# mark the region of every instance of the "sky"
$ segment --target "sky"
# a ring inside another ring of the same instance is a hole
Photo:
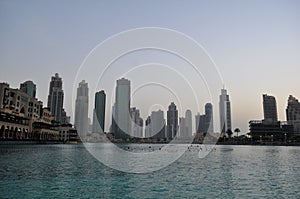
[[[248,132],[248,121],[263,118],[262,105],[262,94],[266,93],[276,97],[279,120],[286,120],[285,111],[288,96],[291,94],[300,99],[300,93],[299,81],[300,77],[300,2],[296,0],[290,0],[240,1],[236,0],[220,1],[145,1],[141,0],[107,1],[33,1],[1,0],[0,5],[0,81],[9,83],[12,88],[18,87],[21,82],[32,79],[37,85],[37,97],[46,104],[50,79],[57,71],[63,79],[63,85],[65,96],[65,108],[68,114],[73,118],[73,89],[77,87],[76,76],[84,60],[97,45],[113,35],[133,28],[152,27],[160,27],[178,31],[194,39],[203,47],[217,66],[230,97],[232,110],[232,126],[240,128],[242,132]],[[134,60],[137,56],[129,57],[127,63],[142,64],[147,58],[147,63],[156,58],[155,53],[139,55],[143,60]],[[132,100],[133,105],[141,109],[143,117],[147,116],[149,108],[141,102],[143,98],[137,96],[137,100]],[[215,129],[219,130],[218,123],[219,119],[217,102],[218,96],[214,94],[213,98]],[[204,99],[199,100],[200,108],[191,107],[194,116],[198,112],[203,113],[207,95]],[[156,108],[160,107],[166,109],[168,105],[165,97]],[[117,73],[123,66],[119,63],[114,66],[111,73]],[[132,79],[132,88],[138,87],[138,79]],[[145,101],[151,97],[141,93]],[[158,89],[156,93],[159,97],[163,91]],[[115,85],[115,79],[111,79],[110,85]],[[107,112],[107,126],[110,121],[110,117]],[[93,103],[91,93],[90,100],[90,109]],[[159,55],[164,60],[169,55]],[[192,81],[193,77],[186,74],[188,79]],[[187,67],[182,62],[181,69]],[[146,73],[140,77],[148,77]],[[106,92],[113,94],[110,90]],[[176,61],[176,57],[171,60]]]

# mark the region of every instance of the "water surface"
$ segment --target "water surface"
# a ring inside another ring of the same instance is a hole
[[[197,152],[186,152],[181,158],[170,165],[158,171],[144,174],[135,174],[125,173],[111,169],[99,162],[87,152],[83,145],[39,145],[5,146],[1,145],[0,150],[0,198],[129,198],[246,198],[300,198],[300,147],[270,146],[219,146],[203,159],[199,158]],[[149,149],[149,145],[131,144],[131,149]],[[231,152],[222,148],[233,148]]]

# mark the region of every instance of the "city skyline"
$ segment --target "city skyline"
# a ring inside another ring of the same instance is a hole
[[[188,7],[179,2],[147,3],[143,4],[135,2],[129,6],[125,6],[130,2],[125,1],[118,5],[111,2],[99,2],[91,5],[81,2],[73,3],[73,9],[69,9],[67,3],[60,3],[55,18],[48,8],[57,6],[58,2],[36,2],[30,6],[23,3],[16,4],[4,1],[0,7],[2,16],[0,22],[3,30],[0,34],[0,40],[2,44],[0,48],[0,66],[5,72],[0,74],[1,81],[9,82],[11,87],[18,87],[21,81],[31,80],[38,85],[37,92],[37,97],[46,103],[47,93],[41,92],[48,89],[48,79],[57,71],[64,79],[63,89],[65,92],[65,109],[68,114],[73,116],[72,93],[72,88],[78,86],[74,81],[77,71],[87,54],[99,43],[114,34],[132,28],[148,26],[165,27],[180,31],[190,36],[203,45],[218,66],[231,97],[233,127],[238,127],[245,133],[248,129],[247,121],[253,118],[263,118],[263,113],[261,107],[261,93],[267,93],[277,97],[278,120],[286,120],[285,112],[287,95],[299,96],[300,91],[298,85],[300,41],[299,37],[300,31],[298,24],[299,13],[297,8],[299,7],[299,1],[274,1],[254,2],[246,1],[242,2],[230,1],[220,3],[191,1]],[[217,104],[215,103],[214,115],[216,118],[218,111]],[[80,16],[76,14],[88,11],[89,15]],[[193,113],[205,111],[192,108]],[[200,103],[201,107],[208,101],[205,99]],[[90,98],[89,105],[94,100]],[[185,15],[186,11],[192,15]],[[58,18],[61,23],[56,23]],[[219,126],[216,121],[215,127]]]
[[[180,133],[182,127],[179,125],[182,119],[184,125],[187,129],[184,130],[185,133],[192,131],[193,134],[199,132],[203,133],[212,132],[222,132],[217,130],[213,131],[214,128],[213,123],[213,105],[209,102],[204,105],[204,115],[200,115],[199,112],[192,115],[191,111],[188,109],[183,112],[179,115],[178,111],[174,102],[170,102],[169,108],[172,112],[175,106],[175,118],[170,120],[176,123],[176,114],[177,116],[177,128],[176,133]],[[148,135],[153,135],[151,132],[147,134],[147,120],[151,123],[151,117],[153,113],[164,114],[161,118],[168,117],[167,110],[165,115],[162,109],[153,110],[150,115],[144,118],[140,118],[140,110],[135,107],[131,107],[130,80],[122,78],[117,81],[117,88],[121,85],[129,87],[127,94],[129,97],[127,101],[129,102],[128,111],[128,130],[129,134],[134,137],[144,137]],[[100,126],[93,123],[97,117],[94,106],[92,114],[93,116],[93,121],[88,116],[90,115],[88,105],[89,97],[88,84],[85,80],[81,80],[77,89],[77,97],[75,106],[75,110],[79,108],[76,107],[81,107],[81,113],[84,109],[84,117],[81,116],[77,118],[87,118],[91,121],[83,125],[85,130],[90,124],[92,126],[92,130],[85,131],[91,133],[95,132],[95,126],[99,126],[96,131],[99,133]],[[295,132],[299,132],[299,120],[300,106],[297,98],[292,95],[289,95],[287,100],[285,112],[286,114],[284,119],[279,121],[295,125]],[[262,94],[261,110],[263,110],[263,115],[261,118],[263,122],[272,123],[278,121],[277,116],[277,108],[276,99],[274,96],[267,94]],[[104,125],[105,118],[108,118],[109,126],[105,132],[111,132],[112,121],[107,114],[105,99],[106,98],[105,91],[102,90],[95,93],[95,105],[96,107],[96,101],[102,105],[98,109],[100,115],[101,113],[101,130]],[[38,87],[33,81],[29,80],[23,83],[20,83],[20,88],[16,88],[33,98],[32,93],[35,93]],[[49,91],[56,87],[62,90],[62,79],[57,72],[50,81]],[[70,120],[63,108],[62,109],[62,114],[64,117],[62,124],[67,124]],[[221,91],[220,100],[223,98],[229,99],[226,89],[222,88]],[[190,114],[194,118],[192,127],[186,123],[192,124],[190,120],[186,120],[186,118],[190,118]],[[165,123],[165,134],[168,138],[168,130],[166,120]],[[141,130],[136,130],[135,123],[141,126]],[[76,111],[75,111],[74,122],[74,126],[76,126]],[[25,90],[25,86],[31,88],[30,91]],[[173,131],[169,137],[169,138],[174,137]],[[234,129],[240,127],[231,127],[232,132]],[[240,133],[242,134],[246,134],[249,130]],[[125,94],[119,88],[119,92]],[[50,107],[46,106],[44,107],[50,110]],[[200,132],[198,129],[201,123]],[[111,109],[113,113],[114,106]],[[80,120],[78,123],[83,124]],[[3,81],[2,84],[6,84]],[[223,93],[224,97],[221,97]],[[156,129],[154,133],[157,133]],[[142,133],[137,133],[136,131],[140,132]],[[296,121],[296,123],[292,121]]]
[[[152,1],[130,0],[115,1],[108,0],[72,1],[50,0],[0,0],[0,157],[0,198],[225,198],[300,198],[300,52],[300,0],[191,0],[187,1],[177,0]]]

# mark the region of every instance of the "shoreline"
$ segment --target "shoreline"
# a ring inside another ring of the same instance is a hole
[[[82,142],[72,143],[73,142],[68,143],[60,141],[0,141],[0,146],[3,145],[46,145],[59,144],[74,145],[83,144]],[[225,143],[223,142],[219,142],[221,143],[216,143],[212,145],[223,145],[226,146],[230,145],[243,146],[300,146],[300,143],[239,143],[229,142]],[[152,141],[146,142],[135,142],[120,141],[116,142],[112,142],[112,143],[117,144],[169,144],[169,142],[154,142],[156,141],[150,142]],[[210,143],[205,144],[198,142],[187,143],[181,142],[183,143],[171,143],[174,144],[181,144],[202,145],[211,145]],[[109,143],[107,142],[84,142],[87,143]]]

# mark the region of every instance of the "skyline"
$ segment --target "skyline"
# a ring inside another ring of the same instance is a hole
[[[192,1],[188,4],[176,2],[129,3],[125,1],[117,5],[110,2],[96,2],[90,5],[83,2],[74,2],[71,10],[66,2],[37,2],[33,4],[20,2],[17,4],[2,0],[0,8],[1,17],[0,23],[3,28],[0,34],[0,40],[2,44],[0,48],[0,66],[5,72],[0,74],[0,80],[9,83],[11,87],[18,87],[21,82],[32,80],[37,86],[37,97],[46,103],[47,91],[50,77],[57,71],[65,81],[63,86],[66,112],[74,118],[72,103],[72,88],[77,86],[74,81],[76,72],[84,59],[91,49],[106,38],[121,31],[137,27],[152,26],[165,27],[180,31],[190,36],[203,45],[217,64],[220,70],[231,99],[232,127],[238,127],[244,132],[248,132],[248,120],[263,118],[262,103],[262,94],[267,93],[277,98],[278,120],[286,120],[285,111],[289,94],[299,98],[300,90],[298,86],[300,41],[299,14],[298,10],[299,6],[299,1],[253,1],[243,2],[231,1],[215,3],[216,2],[200,2]],[[197,110],[203,115],[205,102],[200,104],[201,110]],[[49,8],[56,9],[56,16]],[[218,105],[214,102],[215,112]],[[87,15],[76,15],[83,12]],[[191,15],[184,15],[187,11]],[[193,111],[193,116],[198,112]],[[55,23],[57,19],[61,23]],[[93,104],[91,100],[89,104]]]
[[[93,130],[86,130],[86,132],[99,132],[100,125],[98,123],[96,126],[95,121],[97,117],[93,106],[93,113],[92,111],[93,118],[88,118],[88,117],[91,114],[85,111],[85,113],[81,112],[84,110],[89,110],[88,105],[88,101],[89,96],[95,96],[95,101],[97,94],[103,93],[101,94],[104,95],[104,102],[101,102],[102,109],[104,109],[105,114],[101,120],[103,120],[102,123],[106,120],[107,121],[105,129],[105,132],[110,132],[111,127],[113,124],[109,114],[107,114],[107,108],[115,109],[114,106],[106,108],[105,99],[105,91],[103,90],[99,91],[95,93],[89,93],[88,84],[85,80],[81,80],[79,84],[77,90],[77,95],[75,107],[75,113],[73,126],[74,125],[76,129],[76,123],[76,113],[81,118],[87,118],[89,119],[90,123],[84,124],[81,120],[77,121],[77,125],[84,126],[85,129],[89,129],[91,125]],[[182,131],[180,124],[182,119],[184,124],[188,129],[184,130],[188,132],[192,131],[193,135],[198,132],[196,127],[197,123],[197,117],[209,117],[206,119],[209,119],[208,124],[204,124],[206,121],[202,124],[198,118],[198,123],[202,125],[201,129],[207,129],[202,131],[202,133],[209,132],[221,132],[222,129],[214,131],[208,130],[215,127],[210,125],[213,124],[213,106],[210,102],[206,103],[204,107],[205,111],[201,116],[199,112],[193,113],[188,109],[184,110],[181,114],[176,108],[176,104],[170,101],[169,110],[171,106],[175,106],[176,114],[178,125],[178,132]],[[280,121],[281,122],[287,122],[288,115],[287,109],[290,104],[292,99],[297,101],[297,96],[288,95],[288,98],[285,111],[286,113],[286,120],[277,120],[278,109],[277,111],[276,97],[266,94],[262,94],[262,102],[261,102],[263,114],[263,118],[261,118],[261,121],[274,122]],[[133,117],[127,120],[135,121],[136,125],[139,117],[144,123],[140,125],[145,127],[141,129],[143,137],[147,134],[146,129],[147,121],[153,113],[159,112],[163,112],[163,117],[168,118],[168,110],[162,109],[157,109],[152,110],[150,114],[145,118],[140,118],[140,113],[139,109],[133,105],[129,103],[128,110],[128,116]],[[25,93],[29,96],[31,96],[30,92],[36,92],[38,85],[34,84],[31,80],[29,80],[23,83],[20,83],[20,88],[10,88],[19,90]],[[130,99],[126,101],[131,101],[132,94],[130,93],[131,81],[128,79],[123,78],[116,80],[116,89],[121,85],[125,85],[129,87],[127,94],[129,96],[122,96]],[[86,108],[80,108],[81,113],[79,115],[76,111],[79,101],[77,100],[82,100],[83,94],[86,99],[83,100],[86,105],[82,105]],[[53,78],[59,78],[60,83],[59,86],[63,85],[62,79],[57,72],[54,77],[53,75],[50,82],[49,90],[53,85]],[[228,99],[227,89],[221,88],[220,103],[223,99],[221,96],[225,93]],[[29,88],[34,86],[34,90],[21,90],[25,83],[27,83]],[[44,102],[34,96],[33,98],[44,104],[44,108],[48,108]],[[252,128],[250,128],[244,132],[242,130],[240,135],[245,135]],[[259,119],[252,119],[248,121],[249,125],[251,121],[259,121]],[[69,121],[68,119],[64,118],[62,124],[66,124],[63,122]],[[186,124],[187,118],[191,118],[189,122],[188,121],[189,125]],[[231,132],[235,129],[240,127],[231,127]],[[83,133],[80,126],[79,130],[79,134]],[[5,82],[0,82],[2,83],[10,85],[9,83]],[[63,117],[68,117],[68,113],[65,112],[66,115]],[[131,125],[127,128],[133,129]],[[223,115],[219,111],[219,116]],[[129,135],[134,135],[132,131]],[[98,114],[101,112],[99,108]],[[192,127],[190,124],[192,121]],[[121,93],[125,94],[123,91]],[[64,110],[62,108],[62,113]],[[137,118],[135,118],[137,113]],[[97,125],[97,130],[95,131]],[[187,130],[190,128],[192,130]],[[224,134],[227,130],[223,132]],[[96,100],[94,103],[96,104]],[[125,123],[129,123],[129,121]],[[299,127],[295,127],[296,129]],[[86,136],[80,135],[84,137]],[[231,120],[228,121],[232,122]]]

